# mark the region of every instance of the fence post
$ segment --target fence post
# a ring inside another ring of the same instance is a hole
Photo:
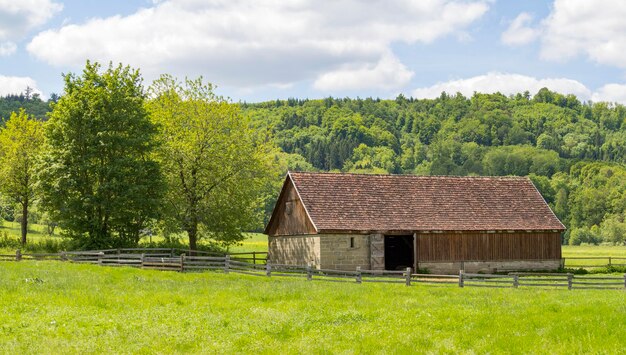
[[[356,282],[357,284],[361,284],[362,282],[362,277],[361,268],[362,267],[358,266],[356,268]]]
[[[140,261],[141,263],[140,267],[142,268],[144,267],[145,253],[142,253],[140,257]]]
[[[626,274],[624,274],[624,286],[626,289]]]
[[[230,261],[230,255],[227,254],[225,257],[224,270],[224,271],[227,275],[229,273]]]
[[[119,248],[117,248],[117,253],[118,255],[121,254],[121,249]]]
[[[411,284],[411,268],[409,267],[407,267],[405,273],[406,271],[405,278],[405,282],[406,286],[410,286]]]
[[[571,290],[572,289],[573,279],[573,275],[570,273],[567,274],[568,282],[568,290]]]
[[[62,251],[60,254],[61,261],[67,261],[67,255],[65,251]]]
[[[459,287],[462,288],[464,287],[464,282],[463,278],[464,274],[463,270],[460,270],[459,273]]]
[[[173,257],[174,255],[174,248],[171,248],[170,253],[170,257]]]
[[[252,252],[253,256],[253,264],[256,265],[256,252],[254,251]]]
[[[99,252],[98,254],[98,258],[97,260],[99,265],[102,265],[102,257],[104,254],[103,252]]]
[[[307,274],[307,281],[311,281],[313,276],[312,273],[312,269],[310,264],[307,264],[306,270]]]
[[[18,249],[16,251],[16,261],[18,261],[22,260],[22,256],[21,251],[22,250]]]
[[[266,276],[271,277],[271,266],[268,262],[266,265]]]
[[[186,256],[185,253],[182,253],[180,256],[180,272],[184,272],[184,265]]]
[[[514,275],[513,278],[513,286],[514,288],[518,288],[519,284],[519,275]]]

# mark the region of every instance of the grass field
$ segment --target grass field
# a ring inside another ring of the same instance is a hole
[[[232,252],[250,252],[254,251],[259,252],[267,252],[268,248],[268,240],[266,235],[259,233],[248,233],[247,236],[248,238],[243,241],[240,245],[231,247],[228,249]]]
[[[28,234],[28,240],[33,242],[37,242],[51,238],[55,238],[46,234],[45,227],[44,225],[30,224]],[[20,224],[16,222],[1,221],[3,222],[0,225],[0,232],[5,232],[11,237],[20,238],[21,234]]]
[[[590,245],[572,246],[566,245],[562,247],[562,253],[563,257],[588,257],[603,256],[622,257],[626,257],[626,246],[611,246],[599,245],[601,246]]]
[[[0,353],[242,353],[548,353],[624,353],[626,346],[622,331],[626,314],[626,291],[613,291],[510,289],[462,289],[452,286],[414,286],[370,284],[344,284],[214,273],[187,274],[51,262],[3,262],[0,266]]]

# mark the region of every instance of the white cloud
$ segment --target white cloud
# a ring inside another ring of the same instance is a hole
[[[15,43],[9,41],[7,42],[0,42],[0,57],[5,56],[9,56],[16,52],[17,47]]]
[[[0,75],[0,96],[5,96],[11,94],[19,94],[24,92],[27,87],[33,88],[33,92],[41,94],[41,90],[37,89],[37,84],[35,80],[29,77],[24,77],[6,76]]]
[[[535,40],[540,35],[540,31],[538,29],[530,27],[533,19],[530,14],[523,12],[514,19],[506,31],[502,33],[501,38],[502,42],[508,45],[514,46],[527,44]]]
[[[555,78],[539,79],[529,76],[514,74],[491,72],[490,73],[465,79],[454,80],[446,82],[438,83],[432,86],[423,88],[419,88],[413,91],[412,96],[418,98],[437,98],[444,91],[450,94],[455,94],[459,92],[468,97],[472,96],[474,92],[489,93],[499,92],[505,95],[509,95],[528,91],[533,94],[537,92],[540,88],[546,87],[550,90],[565,94],[575,94],[580,100],[585,100],[591,98],[591,91],[583,84],[575,80],[563,78]]]
[[[390,54],[385,56],[377,63],[366,63],[358,65],[347,65],[342,68],[322,74],[314,83],[314,88],[325,91],[349,90],[362,89],[364,88],[389,90],[405,86],[411,79],[414,73],[408,69],[395,57]]]
[[[50,0],[0,0],[0,40],[11,40],[15,41],[20,39],[30,31],[45,23],[56,13],[62,10],[63,6]]]
[[[600,101],[609,102],[615,102],[623,104],[626,104],[626,84],[606,84],[600,88],[591,96],[591,100],[595,102],[602,102]]]
[[[353,79],[357,76],[381,74],[389,64],[387,57],[393,42],[416,43],[428,43],[447,35],[463,36],[464,30],[488,10],[489,0],[423,0],[373,1],[345,0],[321,2],[310,0],[281,1],[269,0],[248,1],[244,0],[173,0],[156,2],[153,7],[139,10],[132,15],[93,19],[83,24],[72,24],[40,33],[28,45],[29,52],[41,60],[57,66],[82,66],[86,59],[121,62],[140,68],[148,79],[154,78],[158,73],[167,72],[177,75],[203,75],[209,80],[222,85],[245,87],[260,85],[283,85],[306,80],[317,80],[317,87],[324,87],[337,78],[350,78],[354,82],[349,87],[359,86]],[[399,78],[392,78],[397,85],[404,83],[402,76],[408,74],[405,67]]]
[[[621,68],[626,68],[626,8],[626,2],[622,0],[604,0],[600,1],[578,0],[555,0],[550,13],[539,25],[531,26],[532,19],[527,13],[522,13],[514,20],[509,28],[502,34],[501,39],[504,43],[511,45],[520,45],[530,43],[539,37],[541,41],[541,58],[556,61],[563,61],[580,55],[584,55],[597,63],[614,66]]]

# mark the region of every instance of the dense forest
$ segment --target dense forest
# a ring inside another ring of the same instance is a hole
[[[418,100],[400,95],[395,100],[335,98],[312,100],[289,99],[257,103],[240,103],[238,109],[259,137],[271,137],[272,143],[280,149],[267,152],[271,159],[273,182],[266,185],[263,193],[265,222],[268,218],[286,170],[297,170],[434,175],[509,175],[530,176],[554,211],[567,227],[563,242],[572,244],[589,243],[624,243],[626,231],[626,107],[617,104],[582,102],[572,95],[564,95],[542,89],[533,96],[528,92],[511,96],[475,93],[471,98],[443,93],[439,98]],[[56,95],[47,102],[42,101],[37,94],[27,93],[0,98],[0,115],[4,120],[23,107],[27,115],[45,121],[52,102],[60,101]],[[166,120],[158,124],[164,127],[169,124]],[[259,221],[256,230],[263,228]]]
[[[626,226],[624,219],[626,208],[626,107],[614,104],[581,102],[573,95],[562,95],[543,88],[533,96],[528,92],[508,97],[501,94],[476,94],[469,98],[463,96],[442,94],[439,98],[418,100],[399,95],[395,100],[366,99],[280,100],[255,104],[241,103],[244,113],[250,117],[258,129],[270,130],[280,148],[286,153],[285,164],[293,170],[315,170],[348,172],[438,175],[509,175],[530,176],[554,211],[569,229],[564,236],[564,243],[623,243]]]
[[[57,94],[52,94],[50,98],[46,101],[42,100],[39,94],[34,92],[28,87],[23,93],[17,94],[12,94],[0,97],[0,121],[4,122],[10,118],[12,112],[17,112],[21,109],[24,109],[27,114],[39,120],[45,120],[47,114],[50,110],[50,102],[56,102],[59,98]]]

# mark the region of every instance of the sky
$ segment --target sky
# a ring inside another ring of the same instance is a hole
[[[576,94],[582,101],[626,102],[626,1],[618,0],[316,0],[0,0],[0,95],[23,92],[27,85],[46,98],[52,93],[63,94],[63,73],[80,73],[87,60],[103,63],[121,63],[140,69],[146,86],[163,73],[171,74],[181,79],[201,77],[218,86],[217,93],[238,101],[255,102],[285,98],[364,97],[394,98],[399,94],[419,98],[437,98],[443,91],[471,96],[475,92],[500,92],[507,95],[528,91],[533,94],[543,87],[566,94]]]

